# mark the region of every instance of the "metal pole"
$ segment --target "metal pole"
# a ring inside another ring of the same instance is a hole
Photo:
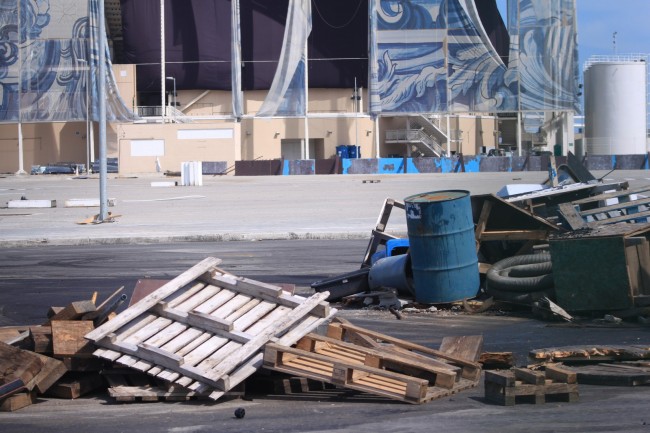
[[[99,113],[99,150],[100,172],[100,212],[98,217],[98,221],[103,222],[108,218],[107,181],[106,139],[106,44],[105,15],[104,0],[99,0],[98,39],[99,53],[98,59],[99,73],[98,79],[99,87],[98,93]]]
[[[161,44],[161,97],[162,123],[166,122],[165,118],[166,108],[165,98],[166,94],[166,86],[165,79],[166,75],[165,42],[165,0],[160,0],[160,8],[161,32],[160,36]]]
[[[310,159],[309,144],[309,135],[308,112],[308,54],[308,38],[306,38],[304,48],[304,69],[305,67],[304,75],[305,97],[305,116],[304,120],[305,138],[305,142],[304,151],[305,159]]]

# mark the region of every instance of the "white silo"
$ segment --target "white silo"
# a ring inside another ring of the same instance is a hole
[[[615,56],[611,57],[597,56],[590,58],[585,65],[584,74],[585,116],[585,129],[586,149],[588,154],[602,155],[643,154],[647,152],[646,130],[647,126],[647,56]]]

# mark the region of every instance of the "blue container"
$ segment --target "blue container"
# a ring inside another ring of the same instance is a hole
[[[349,158],[348,146],[346,145],[338,145],[340,146],[336,146],[336,150],[337,154],[340,158]]]
[[[468,191],[449,190],[424,193],[410,196],[405,199],[405,206],[416,301],[424,303],[449,303],[476,296],[480,283],[470,196]]]
[[[404,239],[398,238],[396,239],[389,239],[386,243],[386,256],[388,257],[397,255],[404,254],[408,251],[409,247],[409,239]]]
[[[350,159],[353,159],[360,158],[360,146],[354,145],[349,145],[347,146],[348,150],[348,155]]]

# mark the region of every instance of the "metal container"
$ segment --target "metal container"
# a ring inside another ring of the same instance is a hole
[[[416,301],[424,303],[449,303],[476,296],[480,283],[470,196],[469,191],[455,190],[429,192],[410,196],[405,199],[405,206]]]
[[[410,254],[400,254],[402,255],[391,256],[380,259],[371,267],[368,277],[368,282],[370,289],[375,290],[383,287],[394,288],[400,293],[410,296],[414,295],[410,257]]]

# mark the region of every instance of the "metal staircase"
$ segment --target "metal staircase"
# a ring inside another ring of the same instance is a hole
[[[448,142],[447,134],[438,126],[425,116],[413,116],[408,118],[408,129],[402,130],[390,130],[386,131],[386,143],[400,143],[410,145],[409,154],[414,151],[425,157],[441,157],[445,155],[445,151],[440,143]]]

